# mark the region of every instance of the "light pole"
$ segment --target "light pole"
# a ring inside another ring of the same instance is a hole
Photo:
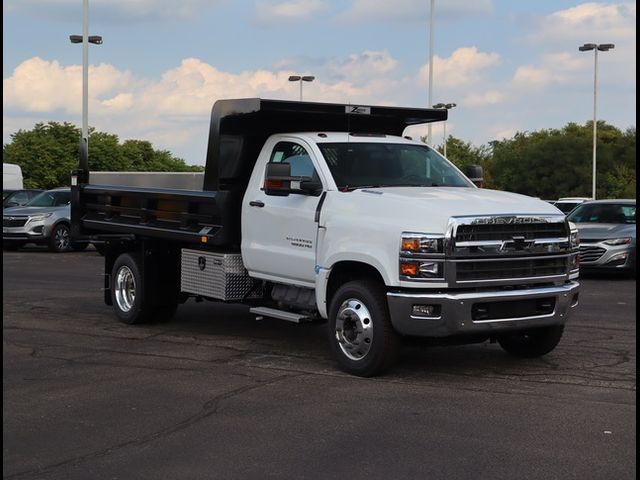
[[[83,87],[82,100],[82,136],[80,144],[80,169],[88,173],[88,61],[89,43],[98,45],[103,44],[102,37],[97,35],[91,36],[88,35],[89,23],[89,15],[88,0],[83,0],[83,35],[70,35],[70,39],[71,43],[83,43],[83,79],[82,83]]]
[[[299,100],[302,101],[303,97],[303,82],[311,82],[316,78],[313,76],[307,76],[291,75],[293,76],[289,76],[288,80],[292,82],[300,81],[300,93]]]
[[[428,88],[428,105],[432,105],[432,95],[433,73],[434,31],[434,22],[435,0],[430,0],[430,16],[429,39],[429,65]],[[431,145],[432,135],[432,123],[428,124],[427,140],[427,144]]]
[[[440,103],[433,105],[433,108],[444,108],[448,110],[453,108],[457,106],[455,103]],[[444,134],[444,149],[443,154],[446,159],[447,156],[447,144],[446,125],[447,121],[445,120],[443,124]]]
[[[579,47],[579,51],[583,52],[586,51],[594,50],[594,87],[593,100],[594,98],[593,107],[593,140],[592,163],[593,172],[592,173],[592,196],[595,201],[596,197],[596,155],[597,133],[597,73],[598,51],[607,51],[614,48],[615,44],[600,44],[588,43]]]

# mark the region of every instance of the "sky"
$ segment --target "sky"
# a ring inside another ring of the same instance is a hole
[[[217,99],[254,97],[298,100],[300,84],[287,81],[290,75],[314,75],[315,81],[303,84],[303,100],[370,105],[428,107],[430,1],[417,0],[90,0],[90,35],[102,35],[104,44],[89,46],[89,126],[118,135],[122,141],[130,138],[150,140],[156,148],[169,150],[189,164],[204,165],[211,107]],[[585,43],[615,43],[615,49],[598,54],[598,118],[623,130],[636,125],[636,2],[585,2],[558,0],[435,0],[432,103],[455,103],[446,126],[446,133],[478,146],[522,132],[562,127],[569,122],[585,123],[593,118],[594,52],[579,52],[577,47]],[[82,46],[69,43],[69,34],[82,34],[82,0],[3,0],[3,144],[19,129],[31,129],[37,122],[62,121],[82,124]],[[442,143],[443,123],[433,125],[432,144]],[[408,128],[405,135],[426,135],[426,126]]]

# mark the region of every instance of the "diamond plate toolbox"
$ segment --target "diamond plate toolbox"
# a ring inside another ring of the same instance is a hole
[[[261,298],[263,294],[263,286],[249,277],[245,268],[240,254],[228,253],[205,252],[200,250],[182,249],[181,262],[181,291],[197,295],[228,301],[236,301],[248,298]]]

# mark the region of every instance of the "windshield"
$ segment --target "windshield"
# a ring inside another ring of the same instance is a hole
[[[27,206],[34,207],[45,207],[66,206],[70,201],[70,196],[71,196],[69,191],[45,191],[34,197],[31,201],[27,203]]]
[[[568,220],[577,223],[597,223],[620,224],[636,224],[636,205],[630,204],[587,203],[579,206],[568,216]]]
[[[13,194],[13,190],[3,190],[3,200],[7,198],[7,196],[9,196],[12,192]]]
[[[438,153],[426,146],[406,144],[371,143],[319,143],[318,146],[324,157],[339,189],[346,191],[366,187],[371,188],[397,186],[438,186],[473,187],[473,184]]]
[[[573,210],[576,206],[580,205],[580,202],[557,202],[553,205],[564,213],[567,214]]]

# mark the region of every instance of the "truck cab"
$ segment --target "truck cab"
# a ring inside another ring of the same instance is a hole
[[[392,366],[403,337],[427,337],[431,342],[448,344],[497,341],[507,352],[524,358],[548,354],[560,341],[565,323],[578,301],[578,241],[576,229],[549,203],[521,195],[480,188],[431,147],[401,135],[408,125],[446,119],[446,110],[341,105],[247,99],[217,102],[213,109],[207,163],[202,192],[92,184],[81,170],[72,208],[76,234],[100,237],[108,246],[105,258],[105,299],[123,322],[132,323],[171,316],[178,304],[190,297],[218,301],[247,303],[254,314],[298,322],[327,320],[329,344],[342,370],[361,376],[375,375]]]

